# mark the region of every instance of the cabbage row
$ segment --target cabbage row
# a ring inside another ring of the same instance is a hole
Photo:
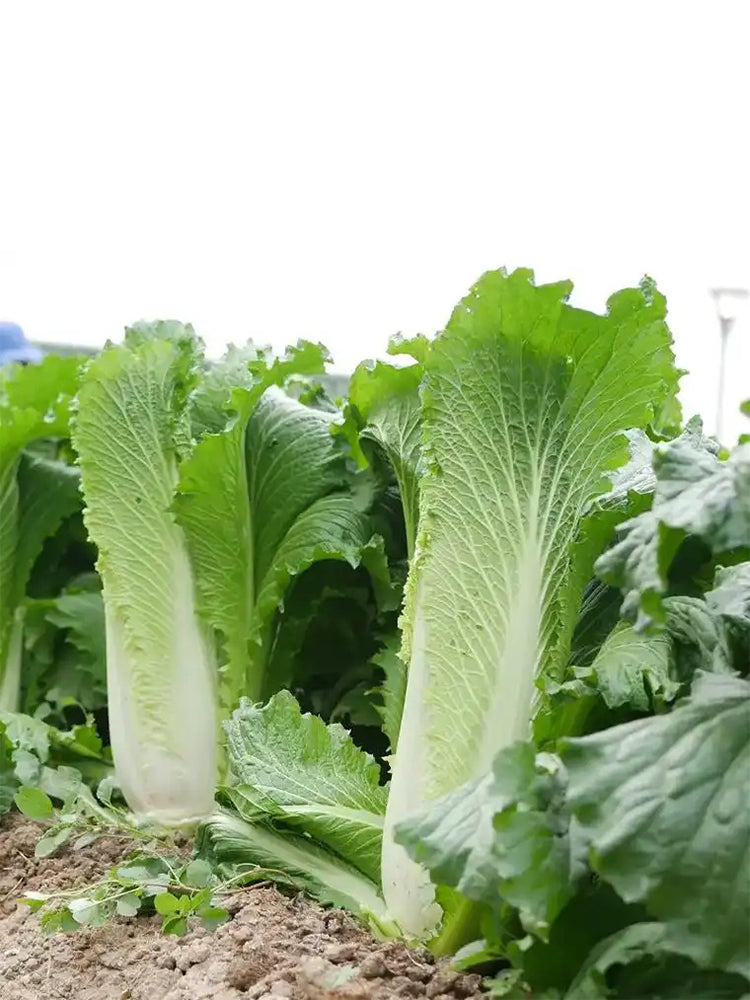
[[[705,434],[697,417],[683,424],[665,301],[650,280],[611,296],[603,316],[569,306],[570,283],[537,286],[528,270],[483,275],[436,337],[392,341],[389,361],[359,365],[343,398],[334,398],[324,347],[302,341],[279,357],[251,343],[210,364],[192,328],[171,321],[137,325],[91,360],[49,357],[39,366],[9,369],[0,379],[0,812],[17,807],[48,822],[39,852],[116,825],[157,838],[175,829],[194,833],[196,861],[217,885],[269,877],[357,915],[379,935],[404,938],[487,974],[492,995],[567,1000],[606,997],[743,997],[750,980],[750,442],[728,450]],[[125,911],[100,898],[47,922],[60,930]],[[175,925],[186,923],[178,902],[161,902]]]

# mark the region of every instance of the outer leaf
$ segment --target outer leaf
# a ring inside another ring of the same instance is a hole
[[[610,477],[611,488],[595,500],[598,509],[617,509],[629,512],[635,498],[648,496],[653,493],[656,483],[656,478],[653,468],[653,459],[654,445],[650,438],[640,429],[630,429],[625,432],[630,456],[626,464],[614,471]]]
[[[81,469],[87,531],[99,549],[98,567],[102,580],[105,606],[110,737],[119,783],[131,808],[144,817],[163,823],[188,823],[210,811],[217,773],[216,750],[215,665],[211,641],[197,614],[194,576],[185,540],[170,511],[178,474],[178,459],[189,438],[185,407],[198,355],[193,331],[176,323],[132,330],[124,347],[107,349],[92,362],[81,384],[73,438]]]
[[[619,529],[620,541],[597,560],[596,571],[601,578],[624,591],[623,615],[637,618],[639,627],[663,620],[660,596],[666,592],[669,568],[684,537],[690,535],[701,538],[717,555],[750,545],[750,445],[739,446],[726,461],[717,457],[715,444],[702,437],[699,422],[694,422],[683,436],[672,442],[655,446],[653,462],[657,482],[652,510],[622,524]]]
[[[688,1000],[693,997],[697,1000],[729,1000],[746,996],[747,983],[742,977],[714,971],[702,972],[688,961],[669,954],[663,943],[664,927],[657,923],[637,923],[618,931],[598,944],[592,952],[565,994],[565,1000],[603,1000],[614,995],[628,997],[648,997],[654,1000]]]
[[[18,500],[16,552],[9,551],[0,555],[0,563],[7,563],[2,597],[0,597],[0,710],[16,711],[20,708],[23,612],[22,604],[32,567],[42,548],[44,540],[58,529],[63,520],[80,506],[78,471],[64,463],[22,454],[18,462],[15,486]]]
[[[523,926],[546,938],[550,924],[572,893],[570,848],[567,839],[567,820],[559,813],[564,786],[556,759],[542,755],[537,759],[531,743],[517,743],[499,752],[490,774],[463,786],[399,828],[396,838],[408,848],[413,858],[426,866],[435,882],[457,888],[465,897],[497,907],[501,899],[519,908]]]
[[[565,993],[599,943],[629,925],[649,919],[643,907],[637,904],[625,904],[607,883],[586,878],[578,883],[575,894],[562,910],[552,925],[548,941],[524,938],[508,941],[507,928],[495,945],[519,970],[523,969],[523,977],[535,996],[545,996],[545,990],[556,988]],[[491,939],[496,925],[487,925]]]
[[[419,386],[423,375],[422,367],[419,363],[402,368],[378,362],[374,365],[363,363],[357,368],[349,383],[349,403],[354,406],[365,424],[359,439],[376,446],[392,467],[397,478],[403,508],[409,557],[413,557],[419,515],[418,480],[421,455],[421,439]]]
[[[647,712],[651,709],[653,697],[669,702],[673,700],[679,689],[672,661],[672,650],[668,635],[661,633],[654,635],[638,634],[630,623],[620,622],[604,643],[592,664],[596,685],[608,707],[612,708],[627,705],[638,711]]]
[[[606,585],[597,579],[592,579],[586,586],[581,607],[572,640],[570,656],[570,664],[574,666],[588,666],[593,660],[602,644],[618,621],[621,602],[621,595],[619,591]]]
[[[382,719],[382,728],[389,741],[391,753],[396,753],[407,685],[407,668],[399,654],[399,635],[390,636],[381,651],[373,658],[373,663],[383,671],[383,679],[376,690],[383,704],[375,705]]]
[[[16,551],[16,590],[14,596],[19,603],[22,598],[32,567],[41,550],[44,540],[56,531],[62,521],[80,507],[80,475],[78,469],[63,462],[26,454],[21,457],[17,474],[19,494],[19,539]]]
[[[612,993],[607,984],[607,975],[614,965],[625,965],[646,955],[660,952],[664,928],[660,923],[638,923],[620,930],[603,941],[596,946],[566,993],[565,1000],[606,1000]]]
[[[543,742],[563,735],[574,736],[627,719],[612,717],[608,721],[589,717],[599,696],[609,710],[627,709],[645,713],[671,702],[690,684],[697,670],[733,673],[733,651],[726,623],[703,599],[677,596],[664,600],[665,628],[659,632],[640,632],[627,622],[619,622],[603,643],[589,668],[572,668],[572,677],[561,685],[549,681],[545,686],[546,697],[535,722],[535,735]]]
[[[56,531],[64,517],[79,505],[74,471],[64,464],[37,457],[22,458],[23,448],[41,438],[67,437],[70,401],[75,388],[80,358],[50,358],[38,366],[14,367],[0,376],[0,709],[15,710],[19,707],[20,665],[22,638],[18,608],[23,598],[31,569],[45,538]]]
[[[176,519],[185,531],[193,563],[196,569],[200,611],[205,621],[218,633],[222,644],[220,658],[221,685],[220,694],[223,712],[228,711],[248,684],[248,624],[254,602],[254,565],[253,536],[245,464],[245,442],[247,421],[265,386],[259,385],[249,389],[236,389],[231,397],[234,416],[224,431],[207,434],[181,466],[178,490],[174,505]]]
[[[43,437],[60,438],[67,436],[69,427],[69,410],[71,398],[75,394],[79,368],[85,358],[76,356],[47,355],[39,365],[22,367],[12,366],[0,371],[0,406],[6,433],[1,441],[3,449]],[[43,425],[45,429],[42,433],[35,431],[33,437],[29,437],[25,428],[31,420]],[[15,430],[9,431],[9,423],[14,424]]]
[[[100,589],[64,593],[51,601],[43,602],[45,619],[58,635],[60,631],[65,635],[66,643],[62,653],[55,658],[52,671],[45,677],[45,697],[53,704],[60,706],[72,699],[90,712],[106,706],[106,652],[104,606]]]
[[[704,538],[717,553],[750,544],[750,501],[747,496],[750,483],[750,446],[739,446],[726,461],[722,461],[708,451],[701,451],[682,438],[672,443],[655,448],[654,463],[658,486],[655,507],[661,520],[670,527]]]
[[[626,432],[630,454],[629,462],[611,473],[611,488],[591,504],[591,512],[598,512],[602,527],[609,523],[613,528],[626,517],[633,517],[649,509],[656,480],[652,465],[654,443],[642,430],[632,429]],[[602,644],[617,622],[621,603],[620,592],[594,578],[587,583],[571,646],[570,663],[578,667],[590,664]]]
[[[734,669],[732,649],[725,620],[713,611],[709,601],[692,597],[677,596],[664,599],[665,628],[674,652],[673,661],[680,680],[690,681],[697,670],[719,673],[732,673]]]
[[[626,901],[643,901],[651,913],[665,924],[664,947],[692,958],[697,964],[750,975],[747,929],[750,924],[750,814],[747,809],[747,776],[750,771],[750,683],[733,677],[704,673],[694,682],[692,695],[671,713],[620,726],[570,742],[562,753],[570,778],[569,798],[590,845],[591,863]]]
[[[745,629],[750,628],[750,562],[746,562],[726,568],[719,568],[716,573],[713,589],[706,593],[706,603],[712,611],[730,620]]]
[[[542,673],[559,677],[566,663],[582,593],[603,540],[602,531],[582,524],[586,511],[610,488],[609,474],[628,459],[624,428],[648,426],[654,405],[675,391],[676,379],[663,298],[650,286],[613,295],[605,318],[565,306],[570,284],[534,287],[530,271],[487,273],[457,309],[425,359],[424,420],[428,470],[421,481],[419,542],[410,571],[404,625],[405,654],[410,666],[403,724],[389,801],[383,859],[384,894],[393,914],[415,936],[429,932],[436,917],[431,887],[389,835],[395,826],[432,799],[487,771],[498,750],[528,736],[534,710],[536,682]]]
[[[379,879],[382,830],[387,794],[379,782],[379,767],[372,757],[359,749],[339,724],[326,725],[319,717],[302,713],[292,695],[282,690],[264,708],[258,708],[245,701],[225,725],[232,771],[242,785],[249,786],[255,805],[272,816],[280,817],[338,854],[377,883]]]
[[[392,935],[397,933],[385,910],[376,885],[358,870],[306,838],[276,831],[260,823],[249,823],[234,814],[223,810],[217,812],[201,826],[198,833],[197,850],[200,856],[210,861],[213,867],[219,866],[224,875],[233,877],[244,871],[248,879],[272,877],[276,880],[308,892],[322,902],[342,907],[372,922],[381,932]]]
[[[233,389],[229,406],[235,415],[221,432],[206,434],[182,468],[175,509],[178,522],[185,528],[197,573],[202,616],[221,637],[222,707],[228,714],[243,693],[256,700],[264,696],[270,628],[291,579],[321,559],[344,559],[354,566],[365,561],[381,591],[388,587],[386,558],[371,540],[372,532],[366,517],[358,511],[345,489],[347,485],[345,459],[330,431],[334,414],[308,407],[284,394],[275,384],[287,378],[297,365],[322,364],[319,352],[311,358],[304,352],[281,363],[252,362],[250,386]]]
[[[368,517],[356,508],[348,494],[333,494],[317,500],[299,515],[277,548],[272,564],[259,584],[252,622],[255,641],[262,642],[265,628],[278,608],[292,580],[316,562],[326,560],[340,560],[346,562],[355,570],[361,563],[368,569],[379,603],[386,606],[391,604],[392,592],[389,572],[381,540],[371,536],[371,528]]]

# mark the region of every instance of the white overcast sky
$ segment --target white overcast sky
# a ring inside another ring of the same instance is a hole
[[[682,392],[687,411],[702,410],[713,429],[718,365],[718,327],[708,289],[715,284],[750,285],[750,4],[741,0],[621,2],[335,2],[132,0],[124,3],[0,1],[0,317],[18,321],[33,339],[99,344],[139,317],[192,320],[213,354],[249,336],[281,346],[302,336],[325,341],[341,371],[382,352],[391,333],[431,332],[443,325],[455,303],[484,269],[530,265],[540,280],[574,279],[574,302],[599,310],[610,293],[650,273],[667,296],[680,364],[692,370]],[[729,357],[729,411],[750,394],[750,316],[735,326]],[[726,421],[727,437],[742,428],[734,417]]]

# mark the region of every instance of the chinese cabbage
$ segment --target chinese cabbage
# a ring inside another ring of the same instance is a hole
[[[383,890],[390,914],[408,934],[424,938],[437,928],[440,915],[428,877],[393,839],[394,829],[430,801],[487,772],[498,750],[529,736],[541,676],[559,677],[565,666],[583,591],[613,518],[599,519],[594,501],[612,489],[611,474],[628,459],[627,428],[647,428],[655,406],[675,392],[677,380],[663,300],[651,283],[613,295],[603,317],[567,306],[570,283],[535,287],[531,271],[487,273],[454,312],[446,329],[424,353],[423,417],[426,470],[421,481],[418,542],[407,585],[403,653],[409,665],[407,692],[386,817],[382,865]],[[461,939],[456,927],[442,927],[452,943]]]

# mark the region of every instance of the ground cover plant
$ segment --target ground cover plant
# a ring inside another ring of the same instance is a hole
[[[3,438],[0,759],[0,810],[18,809],[46,823],[38,855],[114,832],[138,841],[137,851],[88,890],[27,896],[49,930],[64,930],[154,911],[168,933],[183,933],[196,918],[211,929],[228,918],[233,892],[268,880],[351,912],[379,938],[402,940],[481,974],[493,995],[515,997],[743,997],[750,989],[750,442],[728,449],[705,435],[698,417],[683,423],[665,301],[651,280],[611,296],[603,316],[569,306],[570,284],[537,286],[528,270],[482,276],[438,335],[391,342],[392,362],[362,363],[341,399],[327,388],[325,348],[302,341],[280,358],[250,344],[209,365],[193,329],[178,323],[139,324],[93,360],[57,359],[4,375],[0,387]]]

